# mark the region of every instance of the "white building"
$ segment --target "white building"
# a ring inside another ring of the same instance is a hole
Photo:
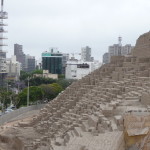
[[[69,54],[67,53],[63,53],[62,58],[62,74],[66,75],[65,74],[66,66],[67,62],[69,59]]]
[[[66,79],[80,79],[85,76],[87,75],[99,67],[100,67],[100,63],[96,61],[94,62],[86,62],[78,60],[73,57],[74,58],[72,58],[67,62],[65,75]]]
[[[81,60],[85,62],[93,61],[91,60],[94,58],[91,58],[91,48],[87,46],[85,48],[84,46],[81,50]]]
[[[130,54],[132,49],[135,47],[131,46],[131,44],[126,44],[126,45],[122,47],[121,51],[121,55],[124,56]]]
[[[17,60],[16,62],[16,56],[12,56],[12,57],[7,59],[6,61],[7,67],[7,78],[14,79],[15,80],[19,80],[21,67],[21,62],[20,64]]]

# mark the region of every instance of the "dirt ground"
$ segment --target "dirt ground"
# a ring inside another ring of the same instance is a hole
[[[0,150],[22,150],[24,146],[24,143],[21,142],[23,141],[22,137],[27,137],[26,142],[32,138],[36,137],[37,136],[36,133],[34,134],[33,128],[21,129],[23,128],[18,128],[18,123],[21,122],[30,122],[35,115],[39,113],[39,110],[35,110],[22,114],[8,122],[9,123],[6,123],[2,126],[0,126]]]

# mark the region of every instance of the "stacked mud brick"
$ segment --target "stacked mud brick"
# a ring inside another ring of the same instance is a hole
[[[121,56],[111,57],[111,63],[104,65],[100,68],[76,82],[75,82],[53,100],[47,104],[45,108],[41,110],[39,114],[29,123],[20,123],[20,126],[25,127],[33,127],[34,131],[40,134],[40,137],[26,144],[26,149],[42,149],[67,150],[105,150],[103,149],[112,150],[124,150],[125,147],[123,135],[124,125],[124,115],[133,113],[150,112],[149,106],[150,102],[150,32],[141,36],[137,41],[137,43],[131,55],[125,57]]]

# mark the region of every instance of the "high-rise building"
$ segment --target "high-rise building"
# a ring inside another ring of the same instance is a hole
[[[109,53],[105,53],[103,56],[103,63],[105,64],[109,63]]]
[[[130,45],[132,44],[126,44],[126,45],[122,47],[121,54],[122,55],[127,55],[131,53],[131,50],[135,47]]]
[[[120,45],[119,44],[115,44],[111,46],[110,45],[108,49],[109,57],[109,63],[111,58],[113,56],[120,56]]]
[[[47,52],[47,51],[42,53],[42,68],[43,70],[47,70],[50,72],[48,73],[57,74],[62,74],[62,53],[58,52],[60,51],[54,52],[53,48],[52,50],[51,48],[51,52]]]
[[[36,69],[37,69],[41,70],[42,68],[42,59],[41,58],[35,61],[36,65]]]
[[[22,70],[26,71],[27,67],[26,69],[26,59],[25,61],[26,57],[26,56],[23,51],[23,46],[18,44],[14,44],[14,55],[16,55],[16,60],[21,63],[21,66]]]
[[[81,60],[83,61],[87,61],[85,62],[89,61],[92,61],[91,54],[91,48],[87,46],[85,48],[84,46],[81,50]]]
[[[67,61],[69,60],[69,54],[67,53],[63,53],[62,58],[62,74],[66,75],[65,74]]]
[[[34,56],[26,55],[26,70],[27,72],[31,72],[35,70],[35,57]]]
[[[6,51],[3,50],[3,47],[8,45],[3,43],[5,42],[2,42],[6,39],[8,39],[2,35],[6,32],[8,32],[4,30],[4,26],[7,26],[7,24],[5,24],[4,25],[3,20],[8,18],[8,13],[4,11],[3,10],[4,1],[2,0],[1,0],[1,4],[0,19],[0,86],[4,86],[4,80],[7,74],[6,65]]]
[[[35,70],[35,57],[34,56],[26,55],[24,54],[23,50],[23,46],[18,44],[14,44],[14,55],[16,55],[17,61],[21,63],[22,67],[22,70],[25,71],[30,72],[34,70]]]
[[[109,55],[109,63],[112,56],[120,56],[120,52],[122,57],[123,56],[130,54],[132,49],[133,49],[133,45],[132,47],[131,44],[126,44],[125,46],[121,46],[120,48],[119,44],[114,44],[113,46],[109,46],[109,53],[108,51]]]
[[[16,56],[12,56],[12,57],[7,59],[6,61],[7,67],[7,71],[8,75],[7,73],[7,78],[13,80],[19,80],[20,73],[21,67],[21,63],[17,61],[16,60]]]
[[[110,61],[112,56],[124,56],[130,54],[132,49],[135,47],[131,46],[131,44],[127,44],[124,46],[123,47],[121,43],[122,39],[120,36],[118,39],[118,44],[115,44],[111,46],[109,46],[108,51],[109,63]],[[103,59],[103,63],[105,60],[104,59],[106,59],[106,56],[105,58],[106,55],[105,56],[106,53],[103,55],[105,57]]]

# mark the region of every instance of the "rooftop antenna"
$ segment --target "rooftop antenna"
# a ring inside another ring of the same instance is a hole
[[[118,38],[118,42],[119,46],[122,46],[122,37],[120,35]]]

